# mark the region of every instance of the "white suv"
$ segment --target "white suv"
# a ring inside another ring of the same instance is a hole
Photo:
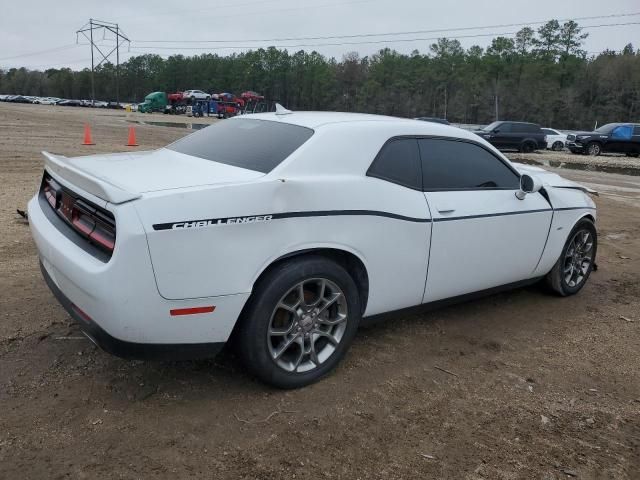
[[[204,92],[200,90],[187,90],[183,92],[183,98],[186,100],[209,100],[211,97],[211,95]]]

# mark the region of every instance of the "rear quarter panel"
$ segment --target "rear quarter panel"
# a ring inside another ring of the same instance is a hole
[[[250,184],[204,189],[181,194],[148,198],[138,204],[137,208],[146,232],[158,289],[162,296],[169,299],[181,299],[225,295],[250,292],[259,275],[275,260],[290,253],[313,248],[333,248],[347,251],[357,256],[367,268],[370,295],[366,314],[373,314],[421,303],[426,276],[431,224],[372,215],[304,216],[238,224],[220,224],[199,228],[156,230],[153,226],[160,223],[286,213],[349,210],[364,210],[385,212],[424,219],[430,216],[422,193],[369,177],[342,175],[337,177],[293,178],[258,181]]]

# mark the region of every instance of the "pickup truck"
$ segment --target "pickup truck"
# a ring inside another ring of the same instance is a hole
[[[536,150],[543,150],[547,148],[547,140],[545,134],[539,125],[533,123],[506,121],[496,121],[480,130],[473,131],[500,150],[507,150],[511,149],[526,153],[530,153]]]

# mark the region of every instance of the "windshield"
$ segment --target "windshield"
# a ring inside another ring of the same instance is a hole
[[[606,134],[611,132],[618,124],[612,123],[611,124],[607,124],[600,127],[595,130],[596,133]]]
[[[490,132],[497,128],[500,124],[502,122],[494,122],[489,125],[483,128],[482,130],[485,131]]]
[[[295,151],[313,135],[314,131],[306,127],[273,121],[249,119],[234,119],[219,122],[196,132],[171,144],[167,148],[178,152],[216,162],[265,173],[269,172]]]

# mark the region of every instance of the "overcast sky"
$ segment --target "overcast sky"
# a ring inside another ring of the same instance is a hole
[[[125,45],[121,61],[132,55],[152,52],[167,56],[177,53],[188,55],[209,52],[223,54],[271,45],[286,45],[289,51],[312,50],[340,59],[344,53],[355,51],[364,56],[386,46],[407,53],[415,49],[426,52],[434,37],[445,36],[459,39],[465,48],[475,44],[486,46],[493,36],[515,32],[522,27],[507,25],[546,21],[551,18],[604,17],[578,21],[582,26],[634,22],[639,24],[584,29],[589,35],[584,49],[593,53],[607,49],[620,50],[629,42],[640,48],[640,1],[636,0],[496,0],[489,2],[470,0],[429,1],[425,0],[236,0],[215,0],[177,2],[173,0],[125,1],[66,0],[62,2],[47,0],[22,0],[2,9],[0,19],[0,68],[23,66],[40,69],[68,66],[77,70],[90,65],[89,45],[76,45],[76,31],[92,18],[118,23],[131,40],[131,51]],[[386,36],[364,36],[298,40],[299,37],[327,37],[377,34],[394,33]],[[106,46],[114,42],[97,33],[99,42]],[[264,41],[275,38],[294,38],[280,42]],[[208,43],[195,43],[204,40],[215,41]],[[630,16],[611,16],[636,13]],[[420,32],[400,34],[396,32]]]

